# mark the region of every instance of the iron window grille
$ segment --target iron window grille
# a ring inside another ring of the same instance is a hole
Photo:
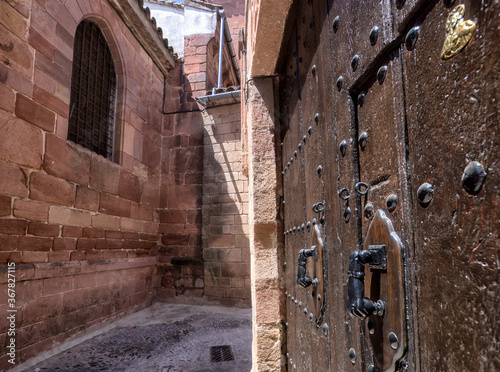
[[[113,152],[114,118],[116,94],[116,76],[112,56],[105,38],[98,25],[93,22],[84,20],[78,25],[75,37],[71,89],[69,121],[68,130],[68,139],[89,149],[111,160]]]

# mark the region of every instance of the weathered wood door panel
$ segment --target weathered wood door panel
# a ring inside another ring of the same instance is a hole
[[[402,83],[400,50],[396,49],[391,52],[375,66],[365,83],[355,92],[353,98],[357,103],[356,118],[358,133],[358,139],[360,174],[360,187],[356,190],[357,194],[363,193],[359,211],[362,216],[361,231],[363,240],[367,239],[367,234],[377,211],[383,211],[388,218],[403,246],[407,248],[412,246],[411,223],[409,219],[407,173],[406,169],[404,99],[404,93]],[[369,351],[365,358],[368,365],[377,366],[386,371],[401,354],[401,347],[407,343],[406,335],[411,327],[405,321],[400,308],[405,300],[404,292],[398,283],[387,283],[387,274],[380,274],[380,287],[374,291],[366,289],[366,292],[376,292],[374,301],[381,299],[386,305],[386,311],[382,319],[384,323],[391,323],[390,328],[373,330],[376,343],[369,342]],[[389,345],[389,336],[391,332],[397,335],[398,341],[396,346]],[[376,325],[380,318],[372,316],[361,322],[366,325],[370,322]],[[378,271],[365,269],[366,275],[372,277]],[[386,355],[377,362],[374,356],[382,353]],[[399,306],[389,306],[395,301],[399,301]],[[398,298],[391,298],[398,292]],[[388,286],[388,290],[382,290]],[[381,365],[383,360],[385,366]]]
[[[286,296],[286,311],[287,317],[286,321],[287,337],[287,363],[297,363],[297,359],[300,354],[299,343],[301,329],[295,326],[298,312],[294,302],[296,297],[296,277],[294,273],[297,269],[296,261],[297,247],[296,237],[289,233],[294,225],[295,221],[292,216],[303,208],[302,203],[305,196],[305,190],[301,186],[300,172],[293,172],[289,154],[293,154],[293,143],[297,142],[301,136],[301,130],[299,124],[300,117],[298,100],[299,90],[299,80],[297,74],[297,62],[296,41],[295,37],[290,40],[286,62],[287,73],[284,85],[281,89],[281,96],[285,98],[281,107],[282,119],[286,132],[286,137],[281,144],[283,184],[284,221],[285,237],[285,279],[287,291]],[[291,197],[296,191],[297,202],[291,203]],[[297,30],[294,26],[291,34],[296,35]],[[285,200],[289,200],[288,205]]]
[[[319,75],[322,68],[317,51],[322,51],[320,36],[322,14],[326,14],[325,5],[311,1],[300,4],[298,12],[298,34],[297,38],[299,65],[299,74],[301,85],[301,122],[303,133],[307,138],[302,137],[301,150],[297,142],[296,149],[301,153],[304,166],[304,187],[306,191],[305,202],[304,218],[300,224],[301,231],[305,238],[302,248],[309,249],[316,245],[316,257],[308,258],[307,271],[312,279],[318,279],[318,284],[303,288],[299,293],[299,306],[302,301],[301,315],[307,323],[310,345],[310,360],[304,358],[302,366],[306,370],[313,367],[317,362],[329,369],[329,346],[325,339],[327,337],[321,329],[324,309],[325,291],[323,272],[327,260],[322,253],[322,249],[313,238],[316,232],[322,241],[324,237],[324,226],[321,222],[324,217],[324,173],[325,169],[323,144],[320,138],[322,131],[323,119],[321,106],[322,102],[319,81]]]
[[[283,50],[280,89],[286,274],[287,316],[287,369],[303,371],[367,371],[390,370],[430,371],[491,371],[499,369],[498,340],[499,275],[498,252],[499,203],[498,148],[498,44],[493,42],[499,23],[499,4],[464,2],[465,18],[476,23],[477,28],[470,44],[448,62],[440,59],[448,16],[458,3],[420,0],[368,2],[308,0],[296,4],[291,21],[288,47]],[[388,306],[389,312],[362,320],[353,318],[347,305],[350,254],[363,248],[375,214],[383,216],[401,250],[401,256],[388,258],[402,273],[397,289],[385,281],[381,292],[375,284],[387,271],[367,267],[367,296],[379,296]],[[319,227],[323,247],[321,259],[315,255],[299,259],[300,251],[313,248],[315,226]],[[303,273],[318,281],[304,287],[298,284],[299,267]],[[461,185],[464,172],[466,186],[478,189],[468,194]],[[396,324],[394,332],[389,333],[381,324]],[[476,183],[486,172],[487,180],[481,189]],[[318,294],[325,303],[317,314]],[[376,320],[378,339],[369,326]],[[393,304],[404,304],[400,313]],[[388,297],[399,292],[397,301]]]
[[[461,1],[457,2],[432,2],[412,26],[419,26],[418,40],[413,50],[403,49],[408,140],[414,219],[415,249],[413,266],[415,270],[418,308],[417,315],[421,370],[478,371],[500,371],[499,338],[498,340],[500,299],[499,276],[499,184],[498,163],[500,159],[499,136],[498,94],[500,4],[496,2]],[[469,19],[477,25],[470,42],[459,54],[446,61],[440,59],[446,32],[447,15],[460,3],[465,5],[464,21]],[[466,193],[461,181],[465,168],[474,161],[481,163],[488,174],[483,187],[477,195]],[[426,208],[418,202],[418,188],[426,182],[433,186],[434,198]]]
[[[292,28],[292,37],[288,47],[289,57],[286,62],[287,77],[283,84],[282,92],[288,97],[282,109],[284,120],[289,122],[282,146],[283,160],[283,180],[291,186],[284,186],[285,212],[285,234],[287,265],[287,282],[292,284],[291,290],[287,294],[287,313],[294,316],[287,321],[288,335],[288,345],[295,348],[287,352],[287,364],[301,370],[309,370],[313,369],[312,359],[329,370],[329,343],[325,341],[329,334],[317,325],[322,326],[322,319],[324,295],[323,285],[324,281],[321,273],[323,262],[322,257],[311,257],[307,259],[305,267],[307,275],[320,281],[318,286],[303,288],[297,284],[298,261],[299,253],[302,249],[309,249],[314,244],[313,237],[315,228],[323,214],[314,212],[312,207],[319,202],[323,202],[324,186],[321,163],[322,144],[318,139],[321,133],[319,129],[320,121],[319,113],[320,109],[318,78],[318,68],[315,53],[318,49],[319,35],[317,31],[319,24],[315,24],[319,17],[320,8],[305,3],[298,8],[296,22]],[[319,232],[319,239],[323,238],[324,232]],[[322,209],[321,204],[316,207]],[[295,338],[292,342],[289,337]]]

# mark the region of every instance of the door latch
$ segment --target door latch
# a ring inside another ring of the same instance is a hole
[[[317,246],[312,246],[311,249],[304,249],[300,250],[297,262],[298,266],[297,273],[297,284],[298,284],[305,288],[309,287],[311,285],[318,285],[318,278],[312,279],[306,275],[306,271],[307,259],[309,257],[313,257],[318,258],[317,253]]]
[[[297,263],[297,284],[305,288],[312,286],[311,292],[308,291],[312,298],[312,304],[309,302],[309,306],[314,309],[315,319],[317,325],[321,324],[326,303],[323,282],[323,263],[322,256],[324,244],[321,229],[319,224],[313,222],[312,237],[312,245],[310,249],[303,249],[299,251]],[[308,277],[306,269],[308,258],[312,258],[312,266]],[[313,311],[311,311],[311,320],[313,319],[312,316]]]
[[[406,347],[406,323],[402,261],[402,244],[393,227],[392,223],[382,210],[377,210],[370,224],[362,250],[356,250],[349,255],[348,288],[348,311],[355,317],[362,319],[368,318],[365,323],[366,329],[365,335],[368,339],[373,356],[373,361],[379,371],[390,372],[395,371],[396,364],[404,355]]]
[[[348,294],[349,308],[352,315],[358,318],[363,319],[371,315],[383,316],[385,307],[385,303],[380,299],[375,302],[368,298],[364,297],[365,288],[364,279],[365,274],[364,269],[365,264],[369,264],[372,269],[386,270],[387,266],[386,245],[374,245],[368,247],[368,250],[358,250],[351,253],[349,257],[349,267]]]

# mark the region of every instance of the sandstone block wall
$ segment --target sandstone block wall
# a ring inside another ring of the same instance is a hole
[[[249,304],[249,261],[247,233],[248,191],[241,167],[239,121],[240,105],[228,106],[212,113],[215,124],[208,135],[206,119],[195,100],[213,86],[218,48],[212,35],[195,35],[185,40],[189,54],[164,76],[165,66],[158,67],[107,0],[8,0],[0,2],[0,37],[4,46],[0,50],[0,293],[0,313],[6,314],[5,263],[14,261],[18,268],[18,331],[17,346],[19,363],[93,325],[158,300],[189,296],[225,304]],[[114,157],[111,161],[67,140],[74,34],[81,19],[90,19],[99,25],[109,44],[117,75]],[[209,205],[219,207],[207,220],[209,230],[217,230],[217,234],[203,235],[204,209],[204,192],[215,185],[219,190],[209,195]],[[0,325],[0,346],[8,342],[3,321]],[[11,367],[5,365],[5,348],[0,348],[0,369]],[[219,269],[217,273],[206,268],[204,260]],[[213,179],[203,177],[207,171],[216,173]],[[214,162],[204,167],[206,155]]]
[[[227,106],[208,108],[204,115],[205,138],[204,151],[203,206],[203,251],[205,278],[205,296],[212,301],[224,304],[250,305],[250,256],[248,234],[248,179],[242,172],[241,133],[241,116],[239,103]]]
[[[291,1],[287,0],[279,2],[264,2],[260,0],[246,1],[246,14],[245,35],[246,47],[244,73],[248,81],[242,106],[242,129],[247,140],[244,144],[248,152],[245,156],[244,167],[248,169],[249,176],[250,206],[249,210],[251,265],[251,285],[253,313],[253,352],[252,359],[254,372],[269,371],[286,371],[286,364],[283,348],[286,344],[286,332],[285,325],[286,313],[283,276],[284,250],[282,240],[283,231],[280,211],[281,175],[277,174],[276,164],[280,162],[280,154],[274,149],[279,148],[279,117],[277,80],[273,78],[282,40],[284,36],[286,20],[290,13]]]
[[[248,197],[242,196],[245,201],[236,201],[236,208],[232,198],[238,193],[243,194],[247,192],[241,179],[237,179],[237,184],[221,187],[213,203],[219,203],[219,212],[208,218],[204,195],[216,184],[214,179],[206,176],[220,168],[218,172],[217,187],[222,184],[222,173],[230,169],[236,169],[233,177],[240,177],[241,170],[240,121],[240,104],[203,112],[195,99],[204,95],[217,84],[218,60],[218,27],[214,34],[193,35],[185,38],[185,58],[167,78],[167,90],[178,92],[180,99],[168,101],[167,112],[163,118],[162,137],[161,196],[159,212],[159,232],[162,236],[158,254],[159,265],[158,272],[161,277],[161,286],[158,299],[165,301],[193,299],[215,301],[222,304],[249,304],[248,281],[249,277],[248,266],[249,259],[245,236],[247,229],[243,224],[247,223],[242,203],[248,203]],[[225,146],[231,157],[229,161],[222,156],[214,157],[214,150],[210,145],[213,139],[220,146]],[[203,244],[202,235],[208,239],[211,229],[219,232],[210,239],[230,239],[224,243]],[[218,265],[216,279],[221,278],[225,280],[215,281],[211,271],[207,271],[207,260]],[[216,138],[210,124],[210,133],[207,126],[211,119],[216,121]],[[228,85],[235,85],[234,74],[228,74]],[[227,69],[232,66],[226,53],[223,62]],[[205,249],[214,249],[221,248],[219,253],[214,251],[204,254]],[[231,255],[225,256],[229,248],[233,248]],[[241,218],[234,217],[239,213],[243,214]],[[221,211],[222,203],[227,203]],[[219,256],[211,258],[214,253]]]
[[[159,284],[156,278],[157,245],[159,240],[157,208],[160,200],[161,136],[163,93],[163,75],[106,0],[61,1],[57,0],[0,1],[0,38],[3,46],[0,51],[0,237],[1,289],[0,313],[6,315],[6,261],[18,263],[17,280],[17,337],[18,363],[97,322],[151,301]],[[114,161],[109,160],[67,140],[74,36],[78,23],[88,17],[100,26],[109,44],[117,74],[117,100],[116,104]],[[6,322],[0,322],[0,345],[6,345]],[[0,347],[0,369],[6,368],[4,354],[6,347]]]
[[[195,110],[199,110],[199,107],[194,98],[205,95],[207,89],[211,89],[215,76],[215,83],[217,80],[217,66],[214,62],[216,57],[213,53],[214,49],[218,52],[218,40],[215,33],[213,34],[207,34],[193,35],[185,38],[185,54],[183,66],[182,92],[181,103],[184,111]]]
[[[177,296],[203,297],[203,269],[201,239],[201,220],[203,169],[203,124],[200,112],[195,112],[165,115],[164,122],[164,135],[163,139],[164,149],[162,157],[161,196],[159,214],[159,231],[162,235],[158,254],[159,272],[161,279],[160,299],[165,300]]]
[[[132,308],[140,309],[151,304],[155,291],[156,257],[151,257],[130,259],[77,261],[55,263],[17,264],[15,269],[16,283],[16,302],[18,310],[16,314],[16,346],[23,345],[17,348],[16,362],[24,361],[44,351],[49,350],[66,339],[108,319],[110,314],[122,313]],[[7,315],[7,271],[4,265],[0,270],[0,312]],[[10,325],[6,322],[0,322],[0,345],[2,345],[2,355],[8,344],[7,330]],[[0,368],[7,368],[13,366],[6,361],[11,358],[3,354],[0,358]]]
[[[279,196],[277,190],[281,190],[280,179],[277,175],[276,139],[278,135],[275,123],[277,119],[274,110],[275,105],[273,78],[256,78],[248,84],[248,102],[244,108],[248,125],[248,158],[250,202],[249,212],[251,263],[251,284],[253,315],[253,371],[284,371],[287,364],[283,362],[282,345],[286,342],[284,325],[285,311],[284,285],[283,276],[284,249],[278,237],[283,233],[278,213],[279,209]]]
[[[239,31],[245,27],[245,0],[211,0],[210,3],[222,6],[226,14],[228,24],[230,29],[231,35],[233,42],[234,51],[238,54]],[[239,68],[242,68],[241,64]]]
[[[167,78],[167,87],[169,91],[178,93],[177,97],[170,100],[167,104],[162,126],[161,192],[159,210],[159,231],[162,235],[161,242],[158,253],[158,273],[161,278],[161,286],[158,299],[166,301],[180,296],[199,298],[203,298],[204,277],[201,239],[202,219],[203,155],[203,143],[204,131],[202,114],[195,99],[205,94],[207,87],[207,76],[210,70],[208,64],[210,60],[207,45],[214,37],[211,33],[185,37],[185,58]]]
[[[0,230],[8,244],[3,245],[0,257],[4,262],[8,259],[24,262],[65,261],[79,259],[118,258],[154,254],[157,238],[157,207],[159,200],[159,185],[161,142],[160,138],[163,76],[146,53],[137,53],[132,59],[120,60],[119,56],[134,49],[140,51],[140,45],[131,34],[123,34],[119,25],[120,17],[105,3],[84,1],[76,3],[49,0],[42,2],[1,2],[2,9],[11,15],[0,24],[9,48],[2,48],[0,52],[5,62],[0,64],[2,98],[0,136],[0,155],[2,210]],[[115,67],[118,72],[118,96],[115,123],[116,128],[115,163],[66,140],[68,120],[72,61],[73,35],[85,12],[92,12],[91,18],[101,26],[110,43],[111,50],[116,52]]]

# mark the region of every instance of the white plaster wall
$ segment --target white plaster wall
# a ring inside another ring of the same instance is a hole
[[[169,45],[173,47],[175,52],[181,59],[184,55],[184,37],[183,33],[184,27],[184,11],[180,9],[174,9],[152,3],[144,2],[144,6],[150,8],[151,12],[151,16],[155,18],[157,22],[157,26],[162,28],[163,32],[163,37],[168,39]]]
[[[217,23],[217,15],[215,11],[207,11],[193,8],[185,6],[184,36],[189,36],[199,34],[207,34],[212,33],[215,31]]]
[[[201,34],[214,33],[217,23],[217,15],[216,11],[208,11],[186,6],[184,10],[180,9],[176,9],[144,1],[144,6],[150,8],[151,12],[151,16],[155,18],[157,22],[157,26],[161,27],[163,31],[163,37],[168,39],[169,45],[173,47],[175,52],[180,58],[184,58],[184,37],[194,35]]]

